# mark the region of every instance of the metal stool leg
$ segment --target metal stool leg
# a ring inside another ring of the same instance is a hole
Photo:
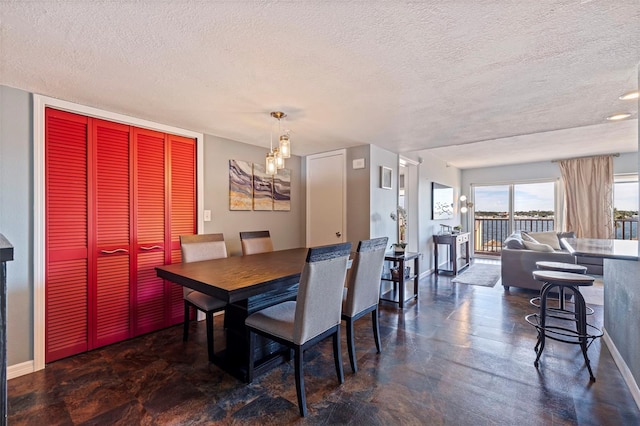
[[[540,301],[540,327],[538,331],[538,342],[536,345],[536,358],[533,365],[537,368],[539,365],[539,360],[544,349],[545,345],[545,340],[546,310],[546,306],[548,295],[550,291],[554,286],[546,282],[541,292]]]
[[[589,372],[591,381],[595,381],[596,380],[591,367],[587,352],[588,346],[587,322],[586,317],[586,304],[584,299],[580,292],[574,287],[570,287],[574,292],[576,319],[576,324],[579,341],[582,352],[588,372]]]

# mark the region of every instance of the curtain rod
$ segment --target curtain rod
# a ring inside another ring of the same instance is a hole
[[[606,156],[619,157],[620,155],[620,153],[613,153],[611,154],[605,154],[589,156],[575,157],[572,158],[558,159],[551,160],[552,163],[555,163],[561,161],[569,160],[573,160],[585,158],[590,158],[602,156]]]

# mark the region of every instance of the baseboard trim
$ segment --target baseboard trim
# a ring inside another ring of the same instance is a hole
[[[603,329],[603,339],[612,356],[628,387],[639,409],[640,407],[640,389],[626,363],[605,329]]]
[[[28,361],[18,364],[12,365],[7,367],[7,380],[8,380],[28,374],[29,374],[35,371],[34,366],[34,361]]]

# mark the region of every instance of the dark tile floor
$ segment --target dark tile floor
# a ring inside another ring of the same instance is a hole
[[[192,325],[192,340],[183,345],[179,326],[56,362],[41,371],[8,381],[9,425],[97,424],[284,424],[304,421],[314,424],[420,425],[428,424],[481,425],[503,424],[508,425],[640,425],[640,412],[603,342],[596,341],[589,351],[597,381],[590,383],[578,346],[552,342],[547,344],[539,370],[533,367],[536,332],[524,319],[524,315],[532,311],[529,301],[531,293],[515,290],[505,293],[500,285],[492,288],[450,283],[451,278],[431,276],[420,281],[420,302],[410,302],[403,312],[385,303],[380,312],[383,353],[376,354],[368,317],[357,322],[356,331],[359,372],[353,375],[349,367],[343,328],[342,347],[346,383],[339,386],[335,375],[330,338],[305,355],[305,377],[309,413],[306,419],[300,419],[297,406],[292,363],[282,365],[249,384],[242,383],[207,362],[205,328],[203,323]],[[594,306],[595,313],[590,321],[602,326],[602,306]],[[219,316],[216,321],[217,345],[224,343]]]

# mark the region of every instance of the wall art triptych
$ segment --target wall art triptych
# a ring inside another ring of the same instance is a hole
[[[240,160],[229,160],[229,210],[278,211],[290,211],[291,173],[290,169],[280,169],[275,176],[266,174],[264,165]]]

